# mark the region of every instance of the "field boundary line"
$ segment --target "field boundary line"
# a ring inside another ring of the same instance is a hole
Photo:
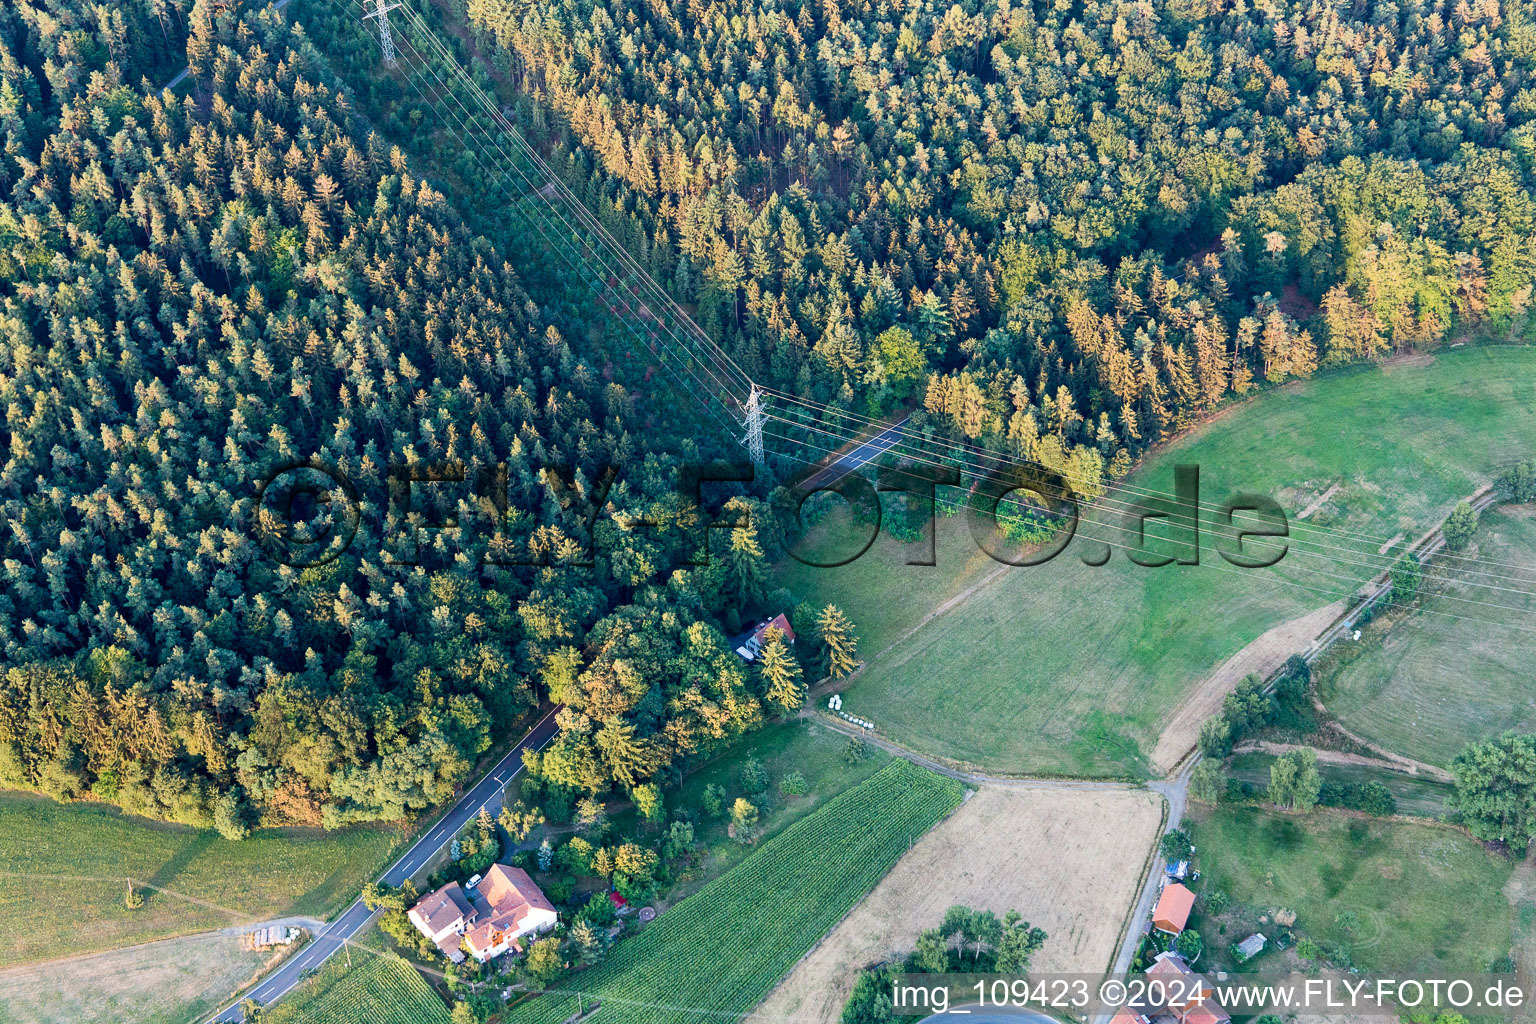
[[[1161,800],[1162,812],[1156,835],[1148,851],[1138,878],[1134,897],[1123,918],[1104,971],[1107,976],[1113,973],[1131,928],[1139,916],[1139,904],[1157,860],[1162,837],[1167,834],[1172,803],[1163,793],[1157,793]]]
[[[1067,776],[998,776],[965,770],[958,762],[948,762],[905,747],[875,733],[853,727],[829,714],[821,708],[808,705],[801,713],[801,717],[811,717],[841,734],[866,741],[893,755],[950,778],[974,786],[984,785],[1021,789],[1076,789],[1130,791],[1146,789],[1145,781],[1127,777],[1087,778]]]
[[[915,837],[910,844],[908,853],[896,858],[860,899],[856,901],[782,974],[778,980],[753,1006],[750,1010],[740,1015],[739,1019],[744,1024],[757,1018],[758,1011],[803,962],[812,956],[845,921],[859,909],[862,905],[896,869],[904,858],[912,853],[916,845],[960,811],[973,794],[969,790],[964,792],[960,801],[946,813],[931,824],[920,837]],[[770,1020],[783,1020],[780,1016]]]

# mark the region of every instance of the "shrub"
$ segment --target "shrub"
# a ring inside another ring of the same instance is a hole
[[[1329,781],[1322,784],[1318,796],[1318,804],[1357,810],[1377,816],[1391,816],[1397,812],[1396,798],[1382,782],[1374,781],[1361,784],[1351,783],[1346,784]]]
[[[739,779],[743,789],[748,795],[758,795],[768,790],[771,781],[768,773],[762,762],[756,756],[749,756],[740,768]]]
[[[607,927],[614,923],[617,917],[616,909],[606,894],[601,892],[593,894],[577,913],[576,917],[586,921],[595,927]]]
[[[1478,524],[1478,515],[1469,502],[1463,500],[1452,511],[1441,527],[1447,549],[1454,551],[1464,550],[1475,534]]]
[[[804,796],[809,790],[809,784],[805,777],[797,771],[791,771],[780,781],[779,790],[783,795],[793,797]]]
[[[1503,493],[1513,502],[1524,503],[1536,500],[1536,461],[1529,460],[1520,463],[1501,475],[1499,482]]]
[[[1204,759],[1197,764],[1191,774],[1189,791],[1191,799],[1201,803],[1214,804],[1219,802],[1225,790],[1227,778],[1217,761],[1210,759]]]
[[[758,808],[745,798],[737,798],[732,807],[730,833],[735,840],[742,843],[750,843],[756,840],[756,832],[760,817]]]
[[[541,889],[552,903],[559,905],[568,902],[574,893],[575,881],[567,876],[559,876],[547,880],[541,885]]]
[[[1391,602],[1399,604],[1411,601],[1417,596],[1423,573],[1422,565],[1416,555],[1409,551],[1393,567],[1390,572],[1391,588],[1389,598]]]
[[[1232,737],[1231,726],[1224,716],[1218,715],[1205,720],[1201,726],[1198,738],[1198,748],[1203,756],[1216,759],[1223,758],[1230,753],[1232,746]]]
[[[1171,863],[1189,859],[1193,852],[1194,847],[1187,833],[1180,829],[1172,829],[1160,839],[1159,849],[1164,859]]]

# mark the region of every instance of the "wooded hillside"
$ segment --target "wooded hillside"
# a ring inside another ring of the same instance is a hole
[[[0,10],[0,123],[6,142],[0,165],[0,407],[4,407],[0,617],[0,784],[116,801],[130,811],[242,833],[253,824],[396,819],[448,797],[485,751],[549,694],[566,703],[565,782],[597,792],[639,780],[760,720],[758,688],[717,628],[758,612],[767,579],[751,527],[739,528],[733,559],[691,569],[693,511],[675,494],[677,461],[713,452],[656,427],[652,388],[621,382],[603,353],[579,355],[527,294],[494,246],[464,229],[449,201],[364,123],[304,31],[271,11],[229,12],[224,5],[27,0]],[[288,513],[318,530],[356,528],[350,544],[294,556]],[[170,76],[183,32],[195,84],[185,99],[161,92],[143,76]]]
[[[1536,269],[1536,218],[1529,193],[1536,173],[1536,25],[1524,0],[1321,3],[1280,0],[1152,0],[1075,3],[694,0],[673,4],[572,0],[456,0],[504,75],[529,97],[519,110],[527,130],[569,149],[572,176],[635,220],[630,241],[747,368],[806,398],[867,413],[920,402],[918,425],[1057,466],[1078,447],[1077,476],[1122,472],[1140,451],[1227,397],[1316,369],[1489,327],[1502,332],[1529,302]]]

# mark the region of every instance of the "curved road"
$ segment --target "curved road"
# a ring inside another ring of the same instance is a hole
[[[521,755],[524,749],[542,749],[556,733],[555,714],[558,709],[552,709],[517,743],[507,755],[452,805],[431,830],[420,836],[398,860],[380,876],[380,882],[397,887],[424,867],[482,809],[497,802],[505,786],[523,770]],[[303,949],[230,1006],[210,1019],[210,1024],[237,1024],[244,1019],[241,1004],[249,998],[266,1007],[282,997],[342,948],[344,944],[369,925],[375,915],[359,898]]]
[[[888,451],[901,440],[910,416],[904,416],[901,420],[886,427],[845,453],[836,457],[826,466],[816,471],[799,484],[800,489],[807,492],[830,487],[848,475]]]

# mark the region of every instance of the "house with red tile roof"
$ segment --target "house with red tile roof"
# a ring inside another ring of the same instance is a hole
[[[1173,882],[1164,887],[1152,915],[1152,926],[1157,930],[1175,936],[1181,933],[1184,929],[1195,900],[1195,894],[1181,883]]]
[[[522,950],[517,940],[553,929],[559,917],[552,904],[524,870],[504,864],[494,864],[480,883],[475,916],[464,935],[464,946],[477,961],[484,962],[513,949]]]
[[[454,962],[461,962],[464,958],[460,948],[460,939],[476,912],[458,882],[453,882],[424,897],[410,909],[407,916],[413,925],[439,948],[442,953]]]
[[[736,639],[735,652],[746,661],[753,662],[766,642],[768,630],[777,629],[783,634],[786,643],[792,646],[796,643],[796,636],[786,616],[781,613],[772,618],[759,623],[748,632]]]
[[[521,950],[518,940],[524,936],[550,930],[559,918],[551,903],[523,869],[495,863],[478,883],[472,902],[458,882],[451,883],[423,898],[407,914],[413,925],[436,944],[442,953],[455,963],[464,961],[464,949],[482,963],[512,949]]]
[[[1160,979],[1168,983],[1164,989],[1171,997],[1164,1005],[1149,1014],[1150,1024],[1230,1024],[1230,1015],[1214,1001],[1214,989],[1203,975],[1193,971],[1180,954],[1171,951],[1159,954],[1146,972],[1149,981]]]

